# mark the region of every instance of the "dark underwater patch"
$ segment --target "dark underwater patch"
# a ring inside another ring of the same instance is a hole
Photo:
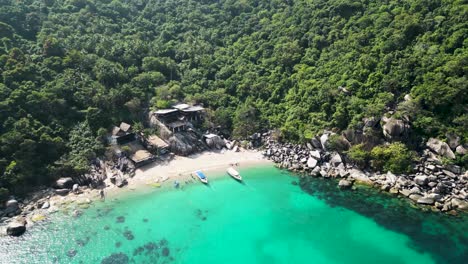
[[[101,264],[125,264],[129,263],[129,258],[126,254],[119,252],[121,253],[115,253],[105,258],[101,261]]]

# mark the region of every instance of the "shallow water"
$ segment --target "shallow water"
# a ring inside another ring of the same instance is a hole
[[[393,263],[461,263],[468,258],[468,228],[466,219],[445,216],[413,209],[404,201],[388,197],[371,189],[356,191],[341,191],[336,188],[336,182],[312,178],[301,179],[272,167],[258,167],[241,170],[245,183],[241,184],[226,176],[213,179],[208,187],[197,183],[184,185],[182,189],[156,190],[142,194],[130,194],[119,199],[95,204],[78,217],[60,213],[55,214],[49,222],[37,225],[20,238],[0,238],[0,263]]]

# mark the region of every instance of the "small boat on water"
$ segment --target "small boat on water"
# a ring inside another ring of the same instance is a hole
[[[198,170],[194,172],[197,177],[198,177],[201,182],[207,184],[208,182],[207,178],[203,172],[199,170]]]
[[[242,181],[242,177],[240,176],[239,172],[234,169],[235,168],[230,167],[227,169],[227,173],[232,177],[237,180]]]

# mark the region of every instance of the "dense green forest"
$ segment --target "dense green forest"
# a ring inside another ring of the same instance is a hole
[[[463,0],[361,0],[357,1],[335,0],[99,0],[0,0],[0,193],[25,190],[25,186],[42,184],[58,176],[83,172],[91,158],[102,153],[103,147],[100,138],[111,125],[124,121],[131,123],[144,123],[147,109],[166,106],[176,101],[200,103],[209,108],[207,125],[221,126],[227,134],[242,138],[262,128],[278,128],[285,140],[304,142],[324,129],[340,130],[361,126],[363,118],[383,115],[390,110],[396,110],[394,115],[407,117],[411,122],[412,129],[421,138],[442,136],[447,132],[457,133],[465,143],[468,138],[468,93],[466,76],[468,64],[468,3]],[[400,104],[406,94],[412,94],[411,102]]]

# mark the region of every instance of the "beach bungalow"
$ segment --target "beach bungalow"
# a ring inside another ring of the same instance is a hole
[[[159,137],[155,135],[151,135],[147,140],[148,146],[147,146],[153,153],[157,153],[159,155],[163,155],[169,152],[169,144]]]

